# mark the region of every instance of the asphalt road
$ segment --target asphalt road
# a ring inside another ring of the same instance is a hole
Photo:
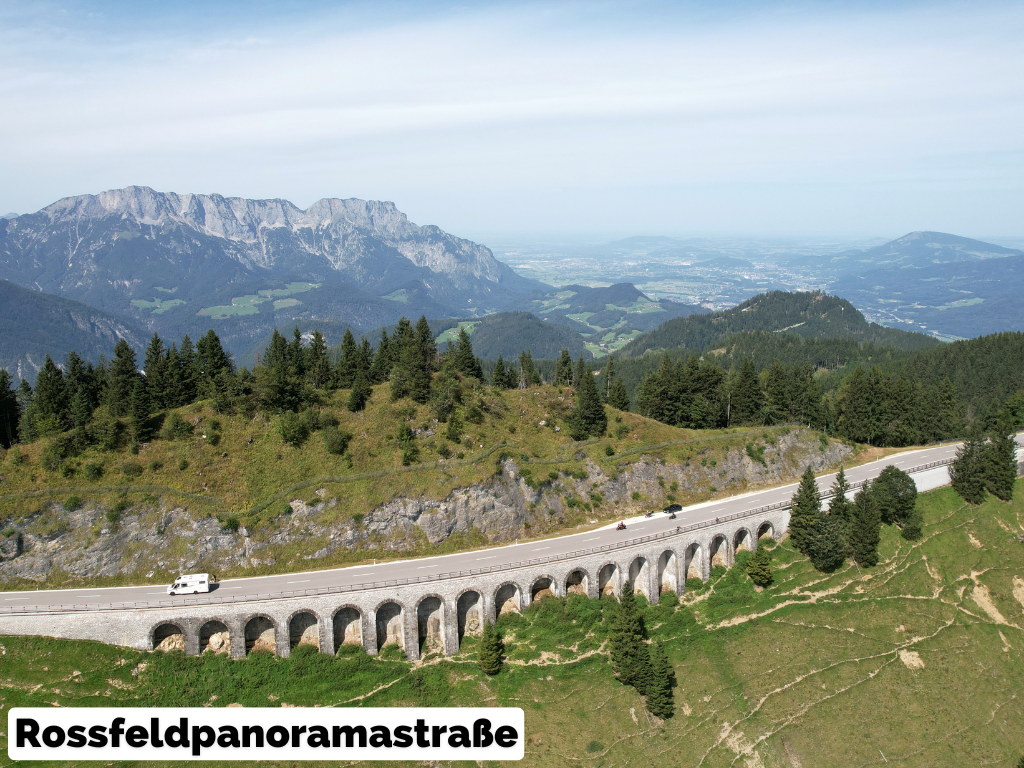
[[[188,605],[197,602],[207,602],[210,596],[250,598],[300,590],[348,586],[476,569],[518,562],[603,546],[625,540],[664,532],[789,500],[797,487],[796,483],[687,507],[673,520],[659,510],[652,518],[626,518],[627,531],[616,531],[614,523],[600,529],[548,539],[513,544],[490,549],[425,558],[310,572],[225,580],[209,595],[169,597],[164,586],[150,586],[9,592],[0,592],[0,613],[12,609],[19,611],[74,605],[84,607],[138,602]],[[893,465],[905,470],[954,457],[959,443],[896,454],[846,471],[850,483],[875,478],[886,465]],[[919,490],[927,490],[949,483],[946,466],[914,474]],[[835,474],[818,477],[818,486],[824,493],[833,484]],[[1024,444],[1024,432],[1018,435],[1018,445]],[[1019,461],[1023,449],[1018,448]]]

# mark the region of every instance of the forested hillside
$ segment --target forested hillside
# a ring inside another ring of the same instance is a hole
[[[34,380],[48,353],[61,358],[74,350],[88,360],[96,360],[101,354],[109,353],[118,338],[124,338],[136,349],[142,349],[147,335],[141,328],[122,318],[75,301],[19,286],[9,281],[0,279],[0,369],[7,369],[12,376]]]
[[[721,340],[741,332],[786,332],[808,338],[844,338],[862,342],[913,350],[934,346],[937,342],[926,335],[887,328],[867,322],[861,313],[846,300],[819,292],[790,292],[775,291],[756,296],[731,309],[704,315],[694,315],[665,322],[658,329],[642,335],[621,349],[621,356],[638,356],[650,351],[684,349],[701,352],[714,348]]]

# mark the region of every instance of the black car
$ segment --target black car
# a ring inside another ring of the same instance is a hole
[[[662,510],[666,513],[674,513],[678,512],[682,510],[682,505],[678,504],[671,504],[667,506]]]

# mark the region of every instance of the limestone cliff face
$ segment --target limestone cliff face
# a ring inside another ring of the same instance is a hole
[[[795,480],[808,464],[820,472],[848,458],[852,449],[840,443],[821,444],[814,433],[796,429],[765,448],[763,464],[737,449],[681,464],[663,463],[655,457],[642,457],[622,467],[616,476],[608,476],[596,463],[586,462],[586,478],[564,475],[538,483],[534,466],[526,473],[513,459],[503,461],[500,471],[485,482],[457,489],[444,499],[396,498],[359,519],[338,520],[336,498],[313,504],[298,500],[291,502],[292,514],[280,516],[257,531],[224,532],[215,518],[198,518],[186,507],[166,509],[157,505],[127,510],[115,524],[108,521],[104,509],[90,505],[69,514],[55,504],[0,542],[0,581],[18,577],[44,580],[53,568],[84,577],[132,574],[143,576],[154,570],[208,570],[224,575],[275,563],[286,556],[291,563],[321,559],[340,551],[397,552],[439,545],[455,534],[480,535],[495,543],[566,527],[585,510],[585,520],[614,519],[661,507],[671,492],[684,499],[716,489],[736,492]]]

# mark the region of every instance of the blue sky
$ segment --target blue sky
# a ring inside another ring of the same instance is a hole
[[[980,237],[1024,237],[1024,6],[1020,3],[465,3],[25,3],[9,0],[0,7],[0,210],[33,211],[61,197],[139,183],[169,191],[286,198],[301,206],[327,196],[394,200],[413,219],[471,237],[681,235],[887,237],[922,228]]]

